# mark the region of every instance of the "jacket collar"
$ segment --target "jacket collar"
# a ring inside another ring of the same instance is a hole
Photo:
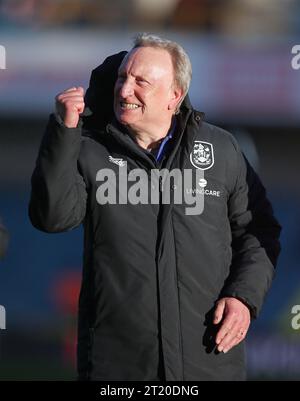
[[[158,167],[148,156],[135,142],[132,138],[125,126],[121,125],[114,117],[111,122],[112,123],[107,124],[105,131],[107,135],[108,134],[121,146],[126,148],[129,152],[134,154],[134,156],[144,160],[151,164],[151,168],[156,168]],[[165,168],[171,168],[173,161],[178,149],[184,141],[185,128],[192,113],[192,110],[183,108],[176,118],[176,128],[174,134],[174,145],[170,153],[166,163]]]

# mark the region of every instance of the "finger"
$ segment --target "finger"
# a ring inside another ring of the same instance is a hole
[[[230,340],[229,342],[224,344],[223,348],[223,352],[226,353],[235,346],[237,345],[245,339],[247,332],[247,330],[245,329],[238,329],[238,331],[235,336],[235,337]]]
[[[63,113],[61,114],[64,118],[67,114],[69,117],[69,115],[74,113],[79,114],[83,111],[84,107],[84,103],[82,101],[81,103],[77,102],[70,102],[70,101],[65,104],[64,105],[62,108],[61,104],[58,109],[58,112]]]
[[[218,350],[221,352],[222,351],[225,353],[245,339],[246,336],[250,325],[249,319],[245,318],[240,318],[240,315],[239,318],[237,318],[236,322],[229,333],[225,336],[218,346]]]
[[[225,300],[220,300],[217,304],[217,306],[214,313],[214,319],[213,323],[216,324],[220,323],[221,319],[222,320],[225,307]]]
[[[225,318],[216,336],[216,343],[219,344],[222,340],[231,330],[236,321],[236,315],[232,313]]]
[[[73,91],[77,90],[77,87],[70,87],[72,88],[65,89],[62,93],[72,92]]]
[[[78,96],[82,98],[84,97],[81,91],[77,90],[73,90],[75,91],[65,92],[63,92],[57,95],[57,98],[64,98],[69,97]]]
[[[84,103],[78,107],[78,110],[79,114],[83,113],[85,107]]]
[[[217,349],[218,349],[219,352],[226,352],[230,349],[231,345],[232,344],[237,340],[237,336],[240,329],[239,330],[240,326],[236,323],[234,324],[233,324],[231,328],[227,333],[222,339],[218,345]]]
[[[80,102],[75,102],[74,104],[70,103],[70,106],[69,104],[68,109],[72,109],[77,111],[78,113],[82,113],[84,109],[84,104],[83,102],[79,103]]]
[[[81,95],[77,94],[72,95],[68,94],[69,95],[63,95],[58,98],[59,101],[62,102],[70,101],[75,102],[83,102],[84,100],[84,99]]]
[[[76,88],[77,87],[74,87],[67,89],[59,93],[56,97],[56,99],[58,99],[62,97],[74,95],[83,96],[84,94],[84,89],[82,87]]]
[[[221,352],[223,351],[224,355],[225,354],[231,350],[234,346],[238,345],[238,344],[240,341],[235,338],[235,339],[232,340],[229,344],[225,345],[224,344],[224,349],[222,346],[220,350],[218,347],[218,351]]]

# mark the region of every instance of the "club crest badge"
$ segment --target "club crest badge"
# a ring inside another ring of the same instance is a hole
[[[212,167],[214,163],[214,160],[213,145],[207,142],[200,141],[196,141],[195,140],[193,149],[190,155],[190,160],[193,166],[197,168],[202,170],[206,170]]]

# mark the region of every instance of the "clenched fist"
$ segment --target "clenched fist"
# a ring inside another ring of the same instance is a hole
[[[56,101],[56,111],[62,119],[66,127],[73,128],[77,127],[80,115],[84,110],[85,105],[84,104],[84,89],[81,87],[73,87],[64,91],[57,95],[55,99]]]

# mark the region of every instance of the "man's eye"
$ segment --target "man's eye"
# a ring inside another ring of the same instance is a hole
[[[143,86],[148,84],[149,83],[145,80],[141,79],[137,79],[137,82],[138,84]]]

